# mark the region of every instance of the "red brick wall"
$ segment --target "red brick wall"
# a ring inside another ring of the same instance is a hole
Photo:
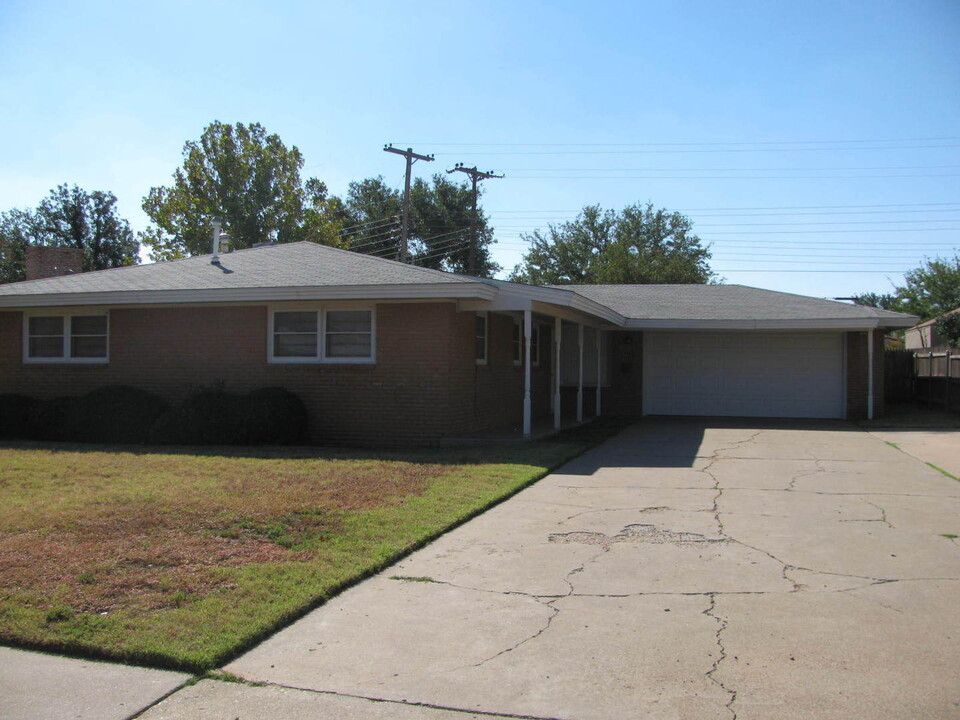
[[[866,418],[868,413],[868,379],[867,375],[868,359],[868,336],[871,335],[874,348],[874,365],[873,369],[874,391],[874,418],[884,415],[884,368],[885,350],[882,330],[869,332],[845,332],[847,366],[847,418],[853,420]]]
[[[523,367],[513,366],[512,316],[490,314],[489,365],[477,366],[474,361],[474,313],[456,311],[454,303],[378,304],[377,309],[377,361],[375,365],[267,364],[267,310],[266,306],[120,309],[110,312],[110,363],[89,365],[22,363],[22,315],[18,312],[0,312],[0,393],[17,392],[41,398],[80,394],[108,384],[124,384],[148,389],[175,403],[200,386],[223,382],[228,390],[242,392],[265,386],[284,386],[302,398],[311,412],[311,440],[379,444],[423,442],[522,421]],[[533,415],[549,413],[549,364],[533,372]]]
[[[25,267],[25,280],[34,280],[82,272],[83,250],[78,248],[29,245],[27,249]]]

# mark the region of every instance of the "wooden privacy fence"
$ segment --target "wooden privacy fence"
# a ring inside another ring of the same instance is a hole
[[[887,350],[885,354],[884,371],[884,382],[885,400],[888,404],[909,403],[914,400],[915,385],[914,380],[914,350]]]
[[[941,351],[919,352],[913,354],[915,391],[914,396],[916,400],[944,406],[948,409],[960,412],[960,349],[952,349]]]

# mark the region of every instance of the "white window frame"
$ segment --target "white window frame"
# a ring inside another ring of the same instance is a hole
[[[377,320],[376,305],[367,303],[362,304],[322,303],[299,303],[287,305],[268,305],[267,359],[269,364],[354,364],[376,364],[377,334]],[[328,311],[368,311],[371,315],[371,353],[369,357],[326,357],[327,315]],[[274,355],[274,337],[275,315],[279,312],[315,312],[317,316],[317,355],[312,357],[278,357]]]
[[[476,322],[474,322],[474,329],[472,334],[473,340],[473,352],[475,359],[475,364],[483,366],[488,365],[489,355],[489,340],[490,334],[489,315],[488,311],[476,311],[476,317],[482,317],[484,320],[484,339],[483,350],[484,348],[483,358],[476,358],[476,341],[478,337],[476,330]]]
[[[110,357],[110,314],[108,310],[86,309],[67,309],[49,309],[24,311],[22,322],[22,360],[24,364],[108,364]],[[72,320],[73,316],[84,317],[101,316],[106,318],[106,353],[104,357],[89,358],[85,357],[79,358],[70,356],[71,346]],[[58,357],[52,357],[34,358],[29,356],[30,319],[34,317],[62,317],[64,321],[64,328],[62,356]]]

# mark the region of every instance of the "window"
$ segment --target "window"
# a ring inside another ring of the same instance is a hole
[[[522,346],[523,342],[522,333],[522,328],[519,322],[515,322],[513,328],[513,361],[514,365],[520,365],[522,360]]]
[[[513,341],[513,359],[514,365],[518,365],[522,364],[524,339],[520,322],[515,322],[514,326]],[[535,367],[539,366],[540,355],[539,348],[540,328],[538,324],[534,323],[531,328],[530,348],[531,364]]]
[[[106,314],[61,314],[59,315],[30,315],[26,316],[24,358],[25,362],[105,362],[108,358],[108,318]]]
[[[477,364],[487,364],[487,354],[488,318],[486,312],[478,312],[475,317],[475,360]]]
[[[318,316],[316,311],[308,312],[274,312],[274,338],[273,353],[276,358],[316,358],[318,353]]]
[[[325,357],[330,358],[370,358],[372,354],[372,313],[368,310],[332,310],[326,312]]]
[[[315,305],[312,309],[277,310],[271,313],[272,327],[269,348],[269,361],[279,363],[325,363],[374,362],[374,314],[372,309],[317,309]]]

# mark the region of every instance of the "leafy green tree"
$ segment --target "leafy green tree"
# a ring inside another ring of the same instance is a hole
[[[329,196],[325,184],[315,178],[302,179],[303,157],[296,146],[287,147],[276,134],[269,134],[260,123],[225,124],[215,121],[206,128],[198,141],[188,141],[183,147],[183,165],[174,172],[172,186],[151,188],[141,205],[155,225],[142,234],[143,243],[150,247],[152,260],[166,260],[211,252],[211,221],[220,219],[235,248],[244,248],[276,238],[278,242],[309,240],[330,244],[337,244],[342,223],[347,217],[339,201]]]
[[[0,213],[0,283],[18,282],[25,279],[26,248],[30,243],[30,239],[32,232],[32,216],[29,212],[17,209],[14,209]]]
[[[456,272],[466,272],[468,263],[472,200],[469,184],[453,182],[441,173],[428,180],[416,178],[411,185],[411,212],[409,234],[410,261],[417,265]],[[351,218],[346,223],[344,245],[356,251],[393,259],[400,258],[400,218],[402,211],[402,192],[388,186],[381,176],[351,183],[343,205]],[[480,276],[490,277],[501,268],[492,260],[490,251],[493,235],[488,219],[480,209],[478,213],[478,234],[477,265]]]
[[[139,245],[127,220],[119,216],[116,206],[117,199],[112,192],[96,191],[88,192],[76,186],[70,187],[64,184],[52,190],[36,209],[32,222],[33,242],[40,245],[61,246],[78,248],[84,250],[83,271],[98,270],[136,264],[139,260]]]
[[[905,284],[897,289],[897,310],[916,315],[926,320],[942,315],[960,307],[960,255],[956,255],[951,259],[928,259],[918,268],[908,271],[905,275]]]
[[[887,310],[897,310],[899,299],[895,294],[881,294],[869,292],[853,296],[854,303],[858,305],[872,307]]]
[[[546,233],[539,230],[520,236],[531,245],[522,261],[513,271],[511,280],[538,285],[599,284],[708,283],[716,279],[709,266],[710,251],[692,231],[692,222],[682,214],[654,208],[649,204],[627,206],[623,211],[603,210],[598,206],[586,206],[574,221],[548,226]]]
[[[960,347],[960,312],[954,312],[947,314],[939,318],[935,324],[935,330],[937,334],[946,339],[950,346],[955,348]]]
[[[111,192],[99,191],[89,192],[78,187],[64,184],[52,190],[34,210],[11,210],[0,214],[0,282],[11,282],[25,279],[26,248],[31,245],[61,246],[83,249],[82,267],[84,271],[104,269],[139,263],[139,245],[127,220],[120,216],[116,207],[117,198]]]

